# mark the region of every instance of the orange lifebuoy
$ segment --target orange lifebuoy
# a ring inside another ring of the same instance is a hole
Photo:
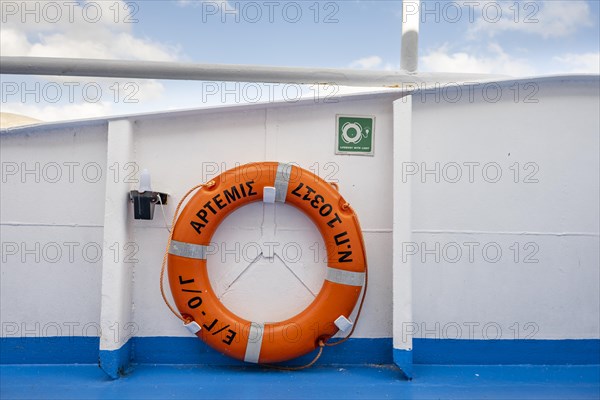
[[[210,346],[231,357],[253,363],[271,363],[284,361],[304,355],[317,348],[319,341],[326,341],[338,331],[335,321],[341,317],[348,318],[355,307],[365,282],[366,258],[362,235],[357,217],[350,206],[333,186],[314,174],[296,166],[273,162],[261,162],[240,166],[223,173],[197,191],[182,211],[173,229],[168,258],[168,274],[170,286],[177,308],[185,320],[194,320],[201,329],[195,334]],[[218,226],[229,213],[249,203],[263,200],[263,192],[272,195],[274,191],[274,201],[293,205],[305,213],[318,227],[327,248],[327,273],[322,288],[312,303],[298,315],[281,322],[248,321],[235,315],[220,302],[210,284],[206,262],[206,250]]]

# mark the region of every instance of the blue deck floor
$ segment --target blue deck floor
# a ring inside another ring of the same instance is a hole
[[[600,366],[438,366],[419,365],[414,368],[414,379],[410,381],[401,380],[399,370],[391,366],[319,367],[304,371],[290,372],[252,368],[158,365],[137,365],[130,374],[118,380],[110,380],[96,365],[2,365],[0,369],[1,399],[29,399],[33,398],[56,399],[112,399],[131,398],[158,399],[181,398],[213,398],[306,399],[325,398],[329,399],[398,398],[433,399],[600,399]]]

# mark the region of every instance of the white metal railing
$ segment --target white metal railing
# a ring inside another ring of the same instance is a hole
[[[418,38],[420,18],[420,0],[404,0],[402,4],[403,13],[401,59],[401,69],[397,71],[375,71],[348,69],[294,67],[250,65],[207,64],[147,61],[86,59],[0,56],[0,74],[33,75],[96,77],[147,79],[221,81],[272,83],[314,84],[373,87],[389,87],[410,89],[415,87],[422,88],[437,84],[449,84],[492,80],[503,77],[497,75],[462,73],[417,73],[418,59]]]
[[[404,71],[373,71],[345,69],[265,66],[251,65],[205,64],[170,62],[120,60],[85,59],[34,57],[16,57],[2,56],[0,60],[0,74],[35,75],[96,77],[146,79],[224,81],[272,83],[325,84],[344,86],[387,87],[406,87],[410,85],[421,85],[434,82],[441,84],[494,79],[493,75],[484,74],[446,73],[411,73]]]
[[[417,71],[418,63],[418,38],[420,18],[420,0],[402,0],[402,14],[403,18],[402,29],[401,54],[401,69],[413,73]]]

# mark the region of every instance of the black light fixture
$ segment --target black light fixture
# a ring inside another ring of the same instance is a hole
[[[161,203],[162,205],[166,205],[168,196],[166,193],[152,191],[151,186],[151,178],[147,169],[144,169],[140,175],[140,186],[139,190],[132,190],[129,195],[130,199],[134,206],[134,219],[139,220],[152,220],[154,215],[154,211],[156,203]]]

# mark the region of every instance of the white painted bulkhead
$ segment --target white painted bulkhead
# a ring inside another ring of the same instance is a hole
[[[399,175],[412,189],[412,241],[417,247],[405,246],[404,258],[411,261],[413,274],[413,304],[415,337],[437,337],[447,339],[584,339],[600,337],[599,181],[600,110],[598,78],[567,77],[551,79],[525,80],[488,86],[487,95],[482,85],[439,93],[419,93],[413,97],[412,160]],[[444,101],[444,97],[454,98],[463,93],[459,102]]]
[[[2,134],[2,160],[8,167],[2,193],[2,235],[5,248],[2,267],[3,335],[14,337],[35,330],[40,335],[58,335],[96,335],[100,324],[102,259],[91,251],[103,246],[104,195],[107,178],[113,183],[131,182],[130,189],[136,189],[139,169],[147,168],[151,171],[153,188],[171,194],[165,212],[169,223],[177,203],[189,188],[237,165],[264,160],[293,162],[339,184],[341,192],[360,216],[371,268],[365,310],[356,332],[356,337],[390,337],[392,332],[391,270],[392,198],[392,101],[402,95],[389,94],[342,98],[330,105],[308,101],[298,104],[274,104],[162,114],[132,118],[133,143],[130,162],[106,162],[107,123],[68,123],[52,129],[37,127],[32,134],[12,131]],[[110,263],[127,268],[132,265],[132,321],[106,315],[110,322],[101,325],[109,332],[104,349],[119,349],[125,337],[133,332],[137,336],[189,336],[188,332],[163,304],[158,285],[160,267],[168,234],[161,212],[157,205],[154,221],[134,221],[130,213],[131,239],[112,240],[110,233],[105,232],[104,255]],[[246,295],[242,315],[281,319],[312,299],[310,294],[282,265],[265,260],[233,287],[231,292]],[[323,279],[325,250],[316,228],[298,211],[287,205],[277,205],[275,251],[280,252],[287,246],[285,261],[297,261],[296,250],[301,249],[302,276],[313,293],[318,292]],[[209,264],[234,264],[238,257],[244,268],[256,242],[261,241],[262,203],[245,207],[229,217],[215,235],[218,252],[209,257]],[[376,116],[375,157],[334,156],[336,113]],[[275,277],[271,286],[277,297],[264,296],[256,305],[268,308],[257,313],[250,287],[271,274]],[[82,168],[71,182],[65,174],[55,183],[46,183],[55,164]],[[92,173],[91,160],[96,160],[102,179],[95,182],[86,175]],[[40,164],[38,177],[22,172],[36,163]],[[26,250],[35,246],[40,248],[39,264]],[[104,302],[107,297],[123,298],[121,292],[103,290]],[[62,286],[50,285],[45,274],[60,282]],[[52,151],[41,150],[49,143],[60,150]],[[63,253],[61,257],[54,256],[55,246]],[[68,249],[74,252],[74,258],[66,257]],[[230,254],[238,242],[238,254]],[[372,170],[374,179],[359,179],[371,174]],[[25,291],[17,281],[27,285]]]
[[[270,160],[295,163],[339,184],[341,193],[351,204],[359,215],[366,243],[370,268],[369,289],[365,307],[372,310],[362,316],[356,334],[361,337],[391,337],[391,253],[385,249],[391,246],[392,189],[389,183],[392,178],[392,100],[401,95],[387,95],[353,100],[349,98],[334,104],[287,104],[226,111],[205,111],[184,117],[154,118],[137,122],[135,144],[136,162],[152,171],[154,187],[174,195],[165,212],[171,217],[181,195],[194,185],[211,179],[224,170],[255,161]],[[156,288],[166,235],[162,218],[157,208],[154,222],[138,221],[134,222],[134,235],[140,242],[139,263],[135,268],[134,291],[135,319],[142,336],[179,336],[188,334],[163,305],[162,299],[147,288]],[[229,295],[237,299],[237,308],[243,316],[253,320],[282,320],[290,316],[289,307],[299,311],[297,303],[305,304],[313,298],[279,260],[272,261],[263,259],[245,273],[222,300],[227,304]],[[215,290],[224,289],[252,260],[257,253],[255,244],[261,244],[267,234],[262,235],[263,203],[258,203],[242,208],[227,218],[214,237],[215,249],[208,259],[210,275],[222,279],[215,282]],[[325,273],[323,259],[325,252],[320,236],[310,221],[291,206],[277,204],[275,214],[276,234],[266,239],[275,243],[274,250],[299,273],[313,292],[318,292]],[[376,116],[376,157],[334,156],[335,115],[340,113]],[[365,171],[374,171],[377,179],[356,179],[367,175]],[[220,267],[237,264],[231,272]],[[302,257],[296,263],[298,248]],[[261,294],[260,287],[269,288]]]
[[[304,102],[231,107],[126,117],[131,122],[132,142],[129,163],[106,164],[108,123],[102,120],[13,129],[2,132],[2,189],[1,193],[2,265],[2,337],[97,335],[103,316],[104,335],[114,335],[102,348],[112,350],[123,344],[127,336],[190,336],[163,304],[157,284],[167,236],[160,208],[156,208],[154,221],[134,221],[130,215],[130,238],[124,243],[101,243],[111,236],[102,230],[106,220],[105,195],[108,178],[137,189],[135,170],[149,168],[154,189],[171,194],[165,212],[169,221],[179,200],[188,188],[238,164],[261,160],[293,161],[329,180],[337,179],[342,194],[356,210],[363,229],[369,265],[369,290],[355,338],[399,338],[397,349],[405,338],[520,339],[600,339],[599,314],[598,116],[599,102],[597,76],[529,79],[536,85],[535,103],[514,100],[514,80],[499,84],[503,97],[493,102],[476,90],[472,101],[464,85],[461,101],[448,101],[439,90],[413,95],[409,151],[402,151],[394,164],[394,103],[404,101],[400,92],[341,97],[337,103]],[[311,294],[280,266],[266,261],[248,273],[242,286],[232,286],[223,301],[246,299],[239,312],[259,316],[281,317],[281,310]],[[334,154],[336,114],[375,115],[375,156],[343,156]],[[98,247],[119,263],[131,265],[131,320],[101,313],[101,305],[118,300],[102,279],[103,260],[92,253]],[[229,217],[214,237],[217,244],[228,241],[257,242],[264,240],[262,203],[246,207]],[[300,243],[305,263],[314,258],[314,250],[305,248],[319,241],[318,235],[300,213],[278,206],[275,215],[279,243]],[[396,220],[404,235],[393,241],[394,192],[409,193],[410,221]],[[404,279],[407,269],[413,300],[393,303],[392,283]],[[263,295],[253,305],[252,284],[262,285],[266,276],[278,277],[268,283],[275,292],[275,302]],[[317,291],[322,278],[322,264],[311,271],[300,265],[310,289]],[[216,286],[227,287],[227,276],[215,269]],[[229,264],[231,257],[218,253],[212,256],[215,264]],[[392,328],[393,315],[412,315],[412,320],[397,319]],[[503,254],[497,261],[493,251],[499,248]],[[98,180],[91,170],[100,168],[101,176]],[[53,168],[62,172],[57,181]]]
[[[90,125],[75,124],[24,132],[2,132],[0,152],[2,167],[2,183],[0,212],[2,249],[1,277],[2,337],[87,336],[99,336],[105,184],[106,178],[107,122]]]

